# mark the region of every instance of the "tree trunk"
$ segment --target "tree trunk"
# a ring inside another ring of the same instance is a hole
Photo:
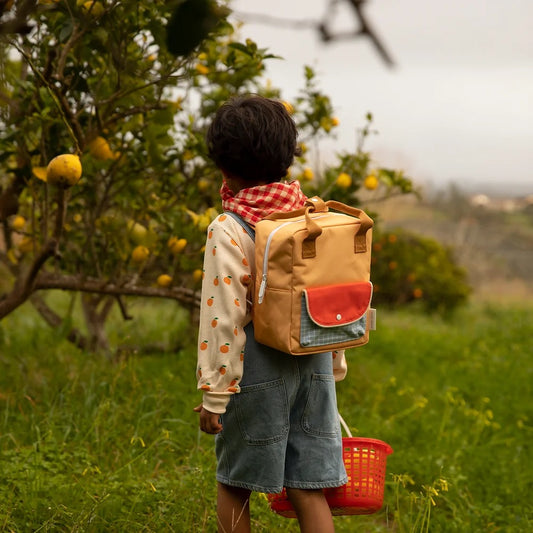
[[[48,325],[54,328],[58,328],[63,324],[63,319],[49,307],[40,294],[34,293],[30,298],[31,303]],[[79,330],[75,328],[71,328],[66,337],[69,341],[82,350],[86,350],[88,345],[87,340]]]
[[[111,358],[110,348],[109,343],[105,329],[105,323],[115,301],[113,297],[88,294],[82,294],[81,302],[84,316],[88,332],[88,350],[94,352],[102,352],[109,358]]]

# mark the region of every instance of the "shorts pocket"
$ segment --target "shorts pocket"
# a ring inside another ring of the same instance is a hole
[[[241,387],[240,393],[234,395],[235,410],[242,438],[249,444],[256,445],[264,445],[271,444],[285,438],[289,431],[288,398],[283,381],[279,379],[271,382]]]
[[[302,420],[302,428],[308,433],[321,437],[336,437],[339,433],[340,429],[336,401],[335,383],[333,375],[327,374],[313,374],[311,378],[311,383],[307,401]]]

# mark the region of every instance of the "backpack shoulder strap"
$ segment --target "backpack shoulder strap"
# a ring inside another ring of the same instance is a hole
[[[237,214],[233,212],[229,211],[225,211],[224,214],[228,215],[235,219],[245,230],[254,242],[255,242],[255,232],[253,228],[241,217]]]

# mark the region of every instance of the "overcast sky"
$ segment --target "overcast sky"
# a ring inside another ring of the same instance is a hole
[[[368,110],[374,114],[374,126],[379,132],[367,145],[379,164],[403,168],[417,181],[440,186],[452,180],[468,189],[488,190],[501,185],[511,194],[533,194],[533,31],[533,0],[368,0],[364,8],[370,22],[398,65],[393,69],[388,69],[367,38],[344,40],[327,44],[321,42],[315,30],[260,23],[244,14],[262,14],[290,19],[310,21],[322,19],[331,0],[233,0],[231,6],[236,14],[247,21],[240,31],[243,38],[249,37],[273,53],[284,57],[283,61],[269,60],[267,75],[289,101],[303,86],[303,65],[312,65],[318,74],[320,87],[330,96],[341,125],[333,150],[353,150],[356,142],[356,130],[364,125],[364,116]],[[330,30],[355,29],[356,21],[348,3],[340,1],[335,9]]]

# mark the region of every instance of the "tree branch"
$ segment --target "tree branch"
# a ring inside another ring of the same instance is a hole
[[[10,44],[22,55],[33,72],[47,90],[56,106],[65,125],[74,143],[77,155],[81,153],[80,144],[83,144],[84,137],[81,127],[75,118],[65,97],[53,84],[51,84],[35,66],[32,61],[31,57],[14,41],[10,41]],[[70,119],[76,128],[76,133],[75,133],[69,120]]]
[[[374,30],[369,23],[362,10],[362,6],[365,0],[343,0],[348,2],[354,10],[355,15],[359,23],[359,28],[353,31],[343,32],[331,32],[328,25],[328,19],[330,19],[335,4],[341,3],[341,0],[331,0],[322,20],[304,19],[291,19],[261,14],[247,13],[235,11],[235,15],[245,21],[265,24],[280,27],[285,27],[298,30],[316,29],[324,42],[330,42],[341,39],[348,38],[354,38],[363,36],[369,38],[386,64],[390,67],[394,66],[394,62]]]
[[[362,12],[362,5],[365,0],[348,0],[354,9],[357,17],[360,23],[360,33],[368,37],[374,45],[384,61],[389,67],[394,66],[394,62],[382,43]]]
[[[39,294],[33,294],[30,298],[30,302],[39,313],[48,325],[54,328],[57,328],[61,326],[63,322],[62,318],[50,308]],[[85,350],[88,345],[87,339],[84,336],[77,328],[71,328],[67,335],[67,339],[81,350]]]
[[[134,285],[118,284],[93,278],[87,278],[75,275],[60,275],[41,272],[35,281],[34,286],[34,290],[58,289],[65,290],[117,296],[133,296],[148,297],[172,299],[198,308],[200,304],[200,296],[198,292],[188,288],[182,287],[177,287],[169,289],[156,287],[147,287]]]
[[[0,35],[17,34],[26,34],[32,29],[28,24],[28,18],[36,8],[36,4],[37,0],[20,0],[16,8],[16,16],[0,23]]]
[[[44,264],[49,258],[58,254],[58,246],[62,235],[66,212],[66,198],[67,191],[62,188],[58,188],[58,210],[56,214],[54,232],[52,237],[44,245],[34,259],[25,277],[21,276],[11,292],[4,299],[0,301],[0,319],[6,316],[15,309],[24,303],[35,290],[35,281]]]
[[[75,23],[69,38],[65,45],[61,49],[61,53],[59,57],[54,75],[55,79],[56,79],[62,83],[64,82],[64,71],[66,64],[67,57],[70,51],[78,39],[82,37],[85,33],[85,29],[80,29],[79,23]]]
[[[56,253],[57,243],[54,239],[50,239],[41,250],[33,262],[28,273],[21,283],[17,284],[13,290],[0,302],[0,320],[26,301],[34,290],[34,282],[38,273],[48,258]]]

